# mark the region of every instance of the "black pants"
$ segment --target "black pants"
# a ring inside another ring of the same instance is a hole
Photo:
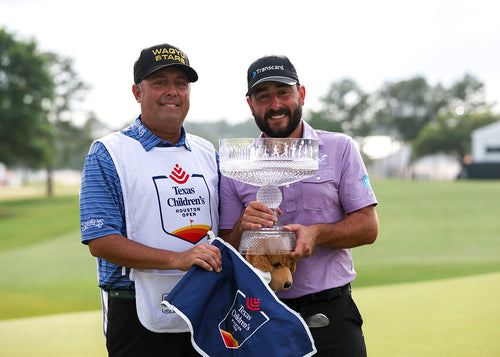
[[[352,298],[351,294],[350,285],[343,289],[339,288],[338,292],[331,294],[326,298],[316,299],[298,298],[300,299],[283,299],[283,302],[306,318],[317,313],[321,313],[327,316],[330,322],[328,326],[309,328],[315,343],[316,348],[318,352],[315,356],[320,356],[365,357],[367,354],[362,327],[363,321],[356,305]]]
[[[179,357],[198,357],[200,356],[192,346],[190,338],[190,333],[155,333],[145,328],[139,321],[136,310],[135,299],[115,298],[110,297],[108,301],[108,320],[106,338],[106,346],[110,357],[154,357],[158,356]]]

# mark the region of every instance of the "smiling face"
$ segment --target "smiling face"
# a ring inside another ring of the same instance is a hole
[[[157,136],[174,144],[180,140],[181,136],[181,128],[190,106],[190,83],[186,74],[183,70],[175,67],[168,67],[159,70],[141,81],[139,85],[134,84],[132,90],[137,102],[141,104],[141,121],[149,130]]]
[[[283,137],[300,138],[302,135],[302,126],[300,125],[302,113],[302,106],[304,102],[305,94],[304,86],[288,85],[277,82],[264,82],[255,87],[247,100],[257,125],[266,137]]]

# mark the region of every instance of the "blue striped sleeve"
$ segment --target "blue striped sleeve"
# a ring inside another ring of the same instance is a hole
[[[82,175],[82,180],[80,196],[80,208],[81,238],[83,243],[93,239],[112,234],[118,234],[126,236],[126,228],[124,214],[123,198],[121,188],[120,181],[113,162],[107,150],[103,144],[99,142],[95,142],[91,147],[85,163]]]

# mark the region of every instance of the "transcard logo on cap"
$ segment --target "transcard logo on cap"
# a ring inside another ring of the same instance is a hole
[[[280,70],[284,71],[284,66],[282,65],[278,66],[268,66],[261,68],[257,69],[254,73],[253,71],[253,77],[266,71],[273,70]]]
[[[299,84],[297,73],[293,65],[287,57],[278,55],[273,55],[271,56],[266,56],[258,59],[249,66],[247,74],[248,88],[246,95],[249,96],[254,88],[259,84],[265,82],[278,82],[289,85],[294,85]]]

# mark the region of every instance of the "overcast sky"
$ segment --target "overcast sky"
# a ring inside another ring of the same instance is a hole
[[[253,60],[267,54],[283,54],[289,57],[297,69],[301,82],[306,88],[305,109],[320,109],[319,98],[325,95],[331,82],[352,77],[366,92],[372,92],[388,81],[398,81],[422,74],[433,86],[439,82],[447,86],[469,73],[485,83],[489,101],[500,103],[500,2],[489,0],[423,0],[419,1],[389,0],[316,1],[290,0],[286,1],[258,0],[241,2],[236,0],[220,1],[201,0],[181,1],[130,1],[98,0],[77,1],[59,0],[0,0],[0,26],[23,39],[34,38],[42,51],[49,50],[74,59],[75,68],[83,80],[93,86],[81,108],[94,111],[99,119],[116,128],[126,125],[140,113],[131,91],[133,63],[143,48],[162,43],[169,43],[178,47],[186,53],[199,76],[191,91],[191,109],[187,120],[200,122],[225,119],[236,124],[251,117],[244,97],[246,90],[246,70]]]

